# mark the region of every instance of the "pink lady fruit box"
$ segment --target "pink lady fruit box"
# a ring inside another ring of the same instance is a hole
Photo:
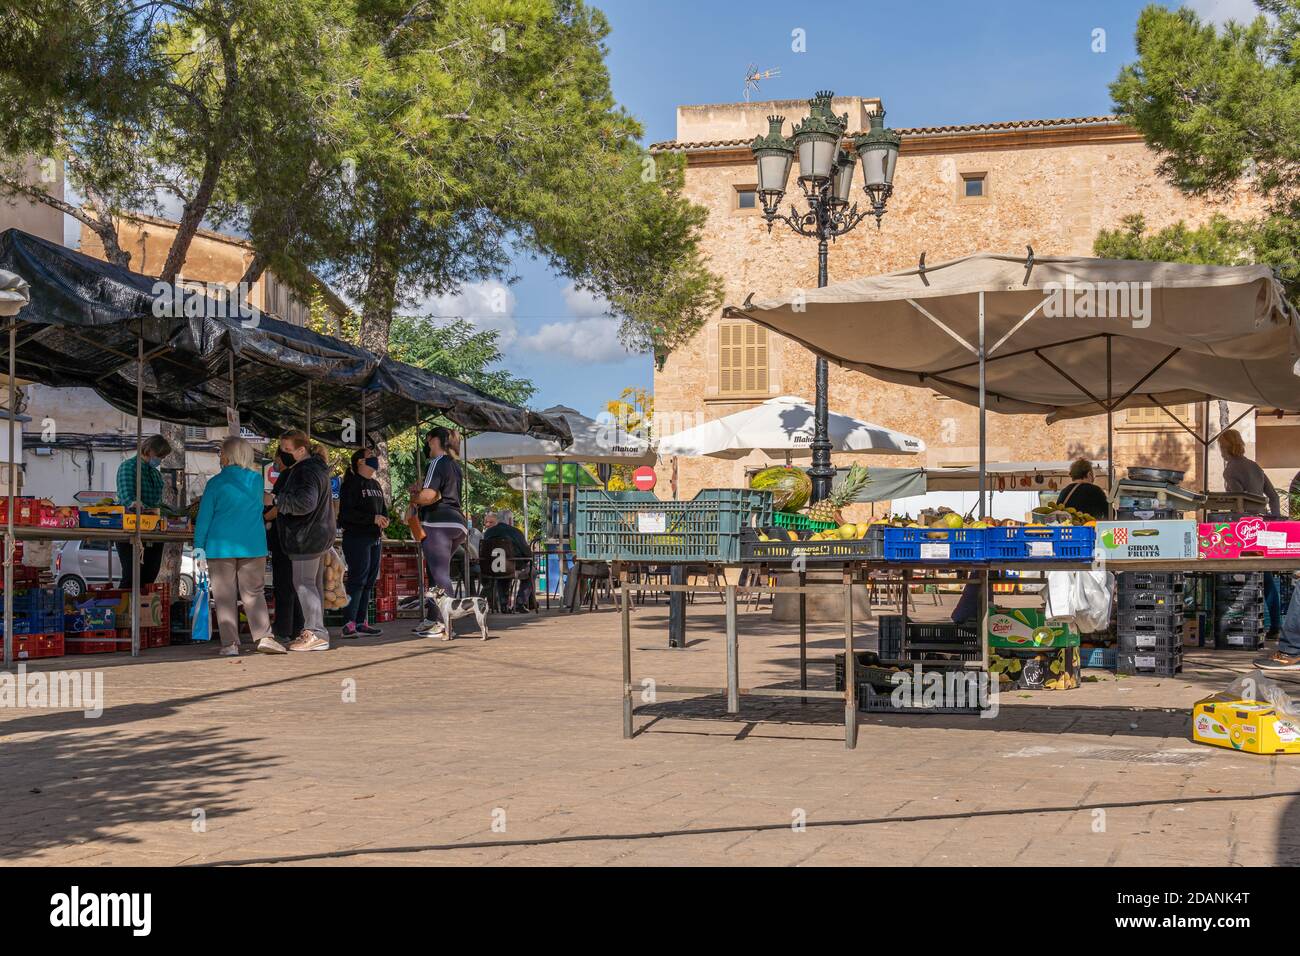
[[[1242,557],[1285,558],[1300,558],[1300,521],[1275,521],[1252,516],[1233,521],[1201,523],[1198,530],[1198,556],[1205,559],[1230,559]]]

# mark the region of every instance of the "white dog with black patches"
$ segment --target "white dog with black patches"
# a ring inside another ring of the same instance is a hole
[[[477,622],[483,642],[489,639],[487,624],[488,604],[485,597],[469,597],[459,598],[450,596],[436,586],[431,591],[433,602],[439,613],[442,624],[442,640],[449,641],[453,639],[452,622],[457,619],[473,615]]]

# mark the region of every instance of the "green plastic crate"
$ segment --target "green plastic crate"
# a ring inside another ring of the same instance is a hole
[[[649,492],[606,492],[602,490],[578,490],[575,550],[578,558],[584,560],[674,563],[736,563],[740,557],[741,530],[772,525],[772,493],[747,489],[705,489],[688,501],[662,501]]]
[[[816,521],[801,513],[783,512],[774,512],[772,524],[776,527],[800,531],[821,531],[836,527],[836,522],[828,522]]]

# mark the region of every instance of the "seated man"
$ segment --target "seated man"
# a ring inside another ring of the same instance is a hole
[[[510,577],[517,570],[528,568],[530,572],[531,550],[523,534],[513,526],[513,513],[509,510],[502,510],[497,517],[497,523],[485,529],[480,549],[480,569],[483,577],[496,577],[497,603],[505,612],[524,613],[531,609],[533,602],[533,590],[531,573],[520,580],[520,586],[515,608],[505,607],[509,599]],[[501,551],[505,560],[494,563],[494,552]]]

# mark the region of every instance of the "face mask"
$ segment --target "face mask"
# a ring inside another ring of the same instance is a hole
[[[280,461],[285,468],[291,467],[296,461],[292,453],[284,450],[282,450],[277,454]]]
[[[364,460],[364,464],[370,468],[377,471],[379,468],[379,459],[376,457],[369,457]]]

